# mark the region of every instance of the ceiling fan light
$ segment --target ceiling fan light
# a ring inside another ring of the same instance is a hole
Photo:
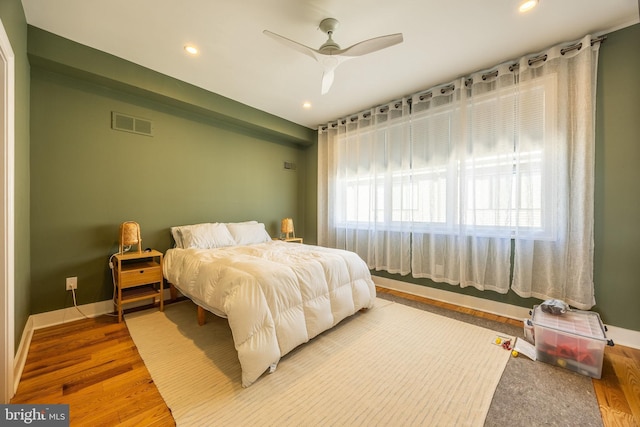
[[[537,0],[522,0],[519,6],[519,10],[521,13],[525,13],[531,10],[537,6],[539,1]]]

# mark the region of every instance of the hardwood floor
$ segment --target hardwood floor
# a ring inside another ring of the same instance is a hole
[[[125,323],[117,323],[117,317],[103,316],[97,318],[77,321],[34,331],[26,363],[17,392],[10,403],[70,404],[70,426],[174,426],[175,422],[168,408],[160,395],[131,338]]]
[[[175,422],[142,361],[124,323],[118,323],[112,316],[102,316],[95,319],[82,320],[35,331],[31,344],[25,368],[13,403],[44,403],[48,404],[65,403],[70,405],[71,426],[115,426],[174,426]],[[592,381],[605,426],[640,426],[640,350],[618,346],[606,347],[601,380]],[[384,292],[484,318],[521,326],[520,321],[385,289],[378,288],[378,292]]]

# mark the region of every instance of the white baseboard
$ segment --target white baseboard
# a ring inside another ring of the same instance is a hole
[[[115,308],[113,301],[109,300],[87,304],[76,307],[70,307],[58,310],[30,315],[27,321],[21,337],[20,343],[14,359],[14,393],[16,392],[26,361],[31,341],[35,330],[48,327],[83,319],[84,317],[93,318],[102,315],[113,313]],[[126,304],[126,308],[133,308],[141,306],[148,305],[149,301],[144,300]],[[164,300],[167,301],[170,297],[169,289],[164,289]]]
[[[533,307],[527,308],[447,291],[414,284],[388,278],[372,276],[374,283],[380,287],[400,291],[411,295],[420,296],[443,302],[454,304],[462,307],[469,308],[514,319],[520,320],[530,318],[529,312]],[[608,339],[613,340],[614,344],[640,349],[640,331],[636,331],[622,328],[610,325],[605,325],[607,329],[606,335]]]
[[[640,332],[632,330],[621,328],[615,326],[609,325],[605,325],[607,329],[606,335],[609,339],[613,340],[614,344],[640,349]]]
[[[82,305],[77,307],[70,307],[63,309],[31,315],[30,318],[33,319],[33,328],[34,330],[62,324],[82,319],[86,317],[93,318],[104,314],[113,313],[114,309],[114,305],[112,300],[107,300],[94,303]]]
[[[21,338],[14,360],[14,375],[13,394],[15,395],[25,364],[29,347],[33,333],[33,320],[31,316],[27,320]]]
[[[384,288],[400,291],[412,295],[420,296],[443,302],[454,304],[462,307],[469,308],[514,319],[520,320],[531,317],[529,313],[530,309],[513,305],[461,294],[400,281],[376,276],[372,276],[375,284]]]

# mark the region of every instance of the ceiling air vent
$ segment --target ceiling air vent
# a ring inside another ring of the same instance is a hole
[[[153,123],[149,120],[135,117],[112,111],[112,116],[111,125],[112,129],[122,131],[134,133],[147,136],[153,136]]]

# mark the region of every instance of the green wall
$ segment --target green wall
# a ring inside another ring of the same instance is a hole
[[[113,287],[107,260],[118,248],[118,225],[132,219],[141,225],[143,246],[165,251],[172,245],[169,228],[174,225],[219,221],[228,222],[254,219],[265,223],[271,235],[277,236],[281,217],[293,216],[299,236],[306,232],[305,197],[314,196],[307,187],[307,157],[315,141],[315,132],[211,94],[191,87],[183,93],[171,93],[180,82],[33,28],[29,28],[29,53],[31,61],[31,272],[32,276],[31,313],[38,313],[70,306],[73,298],[64,288],[65,277],[78,276],[78,302],[82,304],[110,299]],[[149,137],[111,129],[111,111],[151,120],[153,124],[153,136]],[[100,75],[81,67],[88,63],[95,64],[98,59],[109,69],[100,69]],[[284,170],[283,161],[294,161],[298,166],[295,172]],[[55,56],[57,51],[74,51],[79,57]],[[226,119],[226,111],[236,118]],[[122,84],[135,80],[137,85]]]
[[[631,27],[612,33],[600,48],[596,118],[596,181],[595,204],[595,264],[594,279],[596,287],[596,310],[600,312],[604,321],[617,326],[640,331],[640,216],[640,79],[640,23]]]
[[[0,5],[0,17],[3,26],[9,38],[15,58],[15,162],[14,166],[15,176],[14,198],[15,210],[14,238],[15,236],[14,289],[15,349],[17,350],[25,326],[30,314],[30,230],[29,217],[30,213],[29,124],[29,98],[30,85],[29,64],[27,56],[27,28],[25,16],[20,0],[1,0]]]
[[[640,68],[640,23],[630,27],[611,33],[599,49],[598,85],[596,115],[596,139],[595,240],[594,278],[596,305],[593,310],[599,312],[605,323],[632,330],[640,331],[640,242],[640,191],[638,187],[640,181],[640,81],[638,77]],[[521,298],[512,291],[504,295],[487,291],[483,292],[471,287],[462,288],[425,279],[417,279],[375,271],[376,275],[434,288],[530,308],[541,300]]]

